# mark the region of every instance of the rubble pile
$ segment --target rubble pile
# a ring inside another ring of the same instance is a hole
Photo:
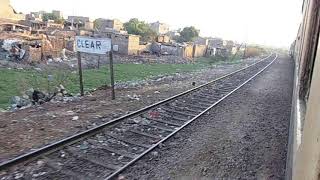
[[[154,85],[163,84],[161,83],[169,84],[169,82],[175,81],[177,80],[186,79],[193,75],[193,74],[201,72],[199,71],[201,70],[190,73],[177,73],[170,75],[159,75],[152,77],[148,77],[150,78],[142,80],[138,80],[123,82],[118,82],[115,84],[115,88],[118,89],[137,88],[149,85]],[[134,96],[133,100],[135,98]],[[132,99],[131,97],[130,99]]]
[[[58,103],[62,102],[65,103],[75,101],[79,101],[81,97],[77,96],[74,96],[66,91],[66,90],[63,85],[59,85],[58,88],[57,86],[54,93],[46,93],[32,88],[26,91],[21,97],[19,96],[13,96],[10,100],[10,110],[12,111],[24,109],[30,107],[34,105],[39,105],[43,104],[47,102]]]
[[[51,98],[51,100],[50,101],[55,103],[62,102],[66,103],[67,102],[77,101],[81,99],[80,98],[77,94],[77,96],[73,96],[72,94],[68,93],[66,89],[65,89],[63,85],[59,85],[61,86],[57,87],[55,92]]]
[[[66,54],[66,50],[70,49],[73,51],[72,47],[69,42],[73,42],[71,35],[65,38],[61,33],[63,32],[56,32],[57,35],[37,34],[33,35],[31,34],[8,32],[0,32],[0,60],[7,60],[17,62],[23,62],[27,64],[37,62],[48,62],[46,61],[51,60],[59,61],[67,59]]]

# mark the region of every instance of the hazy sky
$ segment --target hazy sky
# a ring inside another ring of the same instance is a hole
[[[145,0],[50,0],[11,0],[12,6],[19,12],[26,13],[32,11],[47,10],[45,11],[61,10],[66,18],[69,15],[77,15],[88,16],[93,19],[101,17],[104,18],[116,18],[125,21],[135,17],[148,22],[160,21],[168,24],[174,29],[192,25],[201,30],[200,34],[204,36],[221,37],[226,39],[256,43],[281,47],[288,46],[295,38],[301,18],[301,14],[302,0],[190,0],[163,0],[159,1]]]

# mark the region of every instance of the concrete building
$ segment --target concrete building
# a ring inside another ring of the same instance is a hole
[[[218,56],[227,57],[228,51],[228,49],[224,46],[224,42],[223,39],[219,38],[210,38],[208,41],[208,43],[206,55],[209,56]],[[230,50],[231,52],[231,49]]]
[[[235,43],[233,41],[229,40],[224,40],[223,42],[223,46],[229,50],[231,50],[235,45]]]
[[[0,32],[3,31],[18,31],[20,32],[29,31],[32,29],[28,26],[27,26],[19,24],[7,22],[1,22],[1,18],[0,21]]]
[[[52,14],[57,17],[59,18],[63,18],[63,15],[61,11],[57,10],[52,10]]]
[[[170,31],[165,34],[167,35],[171,38],[170,39],[176,38],[174,37],[180,36],[180,33],[179,32],[175,30],[176,31]]]
[[[220,38],[212,38],[208,40],[208,46],[211,48],[222,48],[223,46],[223,40]]]
[[[206,56],[207,46],[203,45],[185,44],[181,44],[177,43],[173,44],[166,44],[154,42],[150,48],[152,52],[156,54],[167,55],[176,56],[184,58],[196,58]]]
[[[115,50],[115,54],[126,55],[138,55],[141,48],[140,47],[140,36],[128,34],[123,34],[111,32],[101,32],[96,34],[95,35],[95,36],[101,38],[105,37],[107,38],[111,38],[113,46],[118,48],[116,52]]]
[[[59,24],[52,22],[48,21],[50,22],[46,22],[46,28],[49,29],[61,29],[62,31],[63,27],[63,24]]]
[[[44,14],[48,13],[44,11],[39,11],[37,12],[30,12],[30,13],[26,15],[26,20],[33,20],[42,21],[43,19]],[[63,18],[62,12],[57,10],[53,10],[52,13],[52,14],[58,18]]]
[[[87,22],[91,21],[90,20],[89,17],[77,16],[68,16],[68,19],[67,20],[71,22],[73,21],[76,22],[76,21],[79,22],[84,22],[82,23]]]
[[[35,20],[42,21],[43,19],[43,14],[39,12],[31,12],[31,13],[26,15],[26,20]]]
[[[134,35],[116,34],[112,34],[111,38],[112,40],[113,45],[117,45],[118,47],[118,52],[116,52],[116,53],[124,55],[138,55],[139,53],[140,48],[139,44],[140,40],[140,36]]]
[[[124,30],[123,24],[120,20],[116,19],[106,19],[100,18],[95,20],[95,28],[101,31],[103,31],[107,29],[112,29],[120,32],[120,31]]]
[[[92,30],[94,27],[94,25],[92,21],[91,23],[89,17],[75,16],[68,16],[68,18],[65,22],[65,27],[72,30],[76,29],[77,30],[83,29],[88,30]]]
[[[218,56],[227,57],[228,52],[227,49],[223,48],[215,47],[208,47],[207,49],[206,56]]]
[[[166,35],[160,35],[156,37],[156,42],[163,43],[169,43],[170,41],[170,37]]]
[[[160,23],[158,20],[157,22],[151,23],[150,26],[152,30],[156,32],[156,33],[160,35],[165,34],[169,32],[169,25],[168,25],[164,23]]]
[[[46,27],[46,23],[42,21],[38,20],[27,20],[22,22],[21,20],[21,23],[27,26],[31,27],[31,30],[44,30]]]
[[[10,5],[10,1],[8,0],[0,0],[0,19],[5,19],[17,21],[21,20],[25,20],[25,16],[24,14],[20,14],[16,12],[12,6]]]

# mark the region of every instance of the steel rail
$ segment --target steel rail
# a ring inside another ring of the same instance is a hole
[[[151,151],[170,138],[184,128],[200,117],[218,104],[232,94],[257,76],[261,73],[267,68],[277,59],[278,55],[276,53],[276,57],[266,66],[243,83],[239,86],[220,99],[205,110],[199,114],[195,117],[190,120],[183,125],[167,136],[155,144],[131,161],[106,178],[105,180],[109,180],[113,178],[114,178],[131,165],[143,157]]]
[[[160,105],[164,104],[184,95],[197,90],[208,85],[242,71],[246,69],[264,61],[272,56],[272,53],[270,55],[248,66],[227,74],[218,78],[196,87],[183,92],[163,100],[133,112],[105,123],[82,132],[76,134],[55,142],[51,144],[47,145],[28,153],[19,156],[7,161],[0,163],[0,171],[20,163],[28,161],[38,157],[59,148],[76,143],[86,137],[96,134],[101,130],[120,121],[133,117],[153,108]]]

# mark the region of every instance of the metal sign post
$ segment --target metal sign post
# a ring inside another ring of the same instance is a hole
[[[111,49],[110,53],[109,51],[109,55],[110,63],[109,61],[110,66],[110,70],[111,86],[111,95],[113,101],[115,98],[115,94],[114,81],[114,77],[113,62],[113,49]]]
[[[111,91],[111,96],[114,101],[115,97],[114,82],[113,61],[113,57],[111,39],[109,38],[96,38],[80,36],[76,36],[76,49],[78,57],[79,78],[80,84],[80,92],[82,97],[84,95],[83,80],[82,70],[81,57],[81,52],[89,53],[94,54],[105,55],[109,52],[110,62],[110,69],[111,83],[111,87],[112,93]],[[98,63],[100,67],[100,55],[99,57],[99,61]]]
[[[81,59],[81,54],[78,50],[77,54],[78,64],[79,78],[80,84],[79,82],[80,86],[80,95],[82,96],[84,95],[83,80],[82,66]]]
[[[100,69],[100,60],[101,56],[99,54],[98,56],[98,69]]]

